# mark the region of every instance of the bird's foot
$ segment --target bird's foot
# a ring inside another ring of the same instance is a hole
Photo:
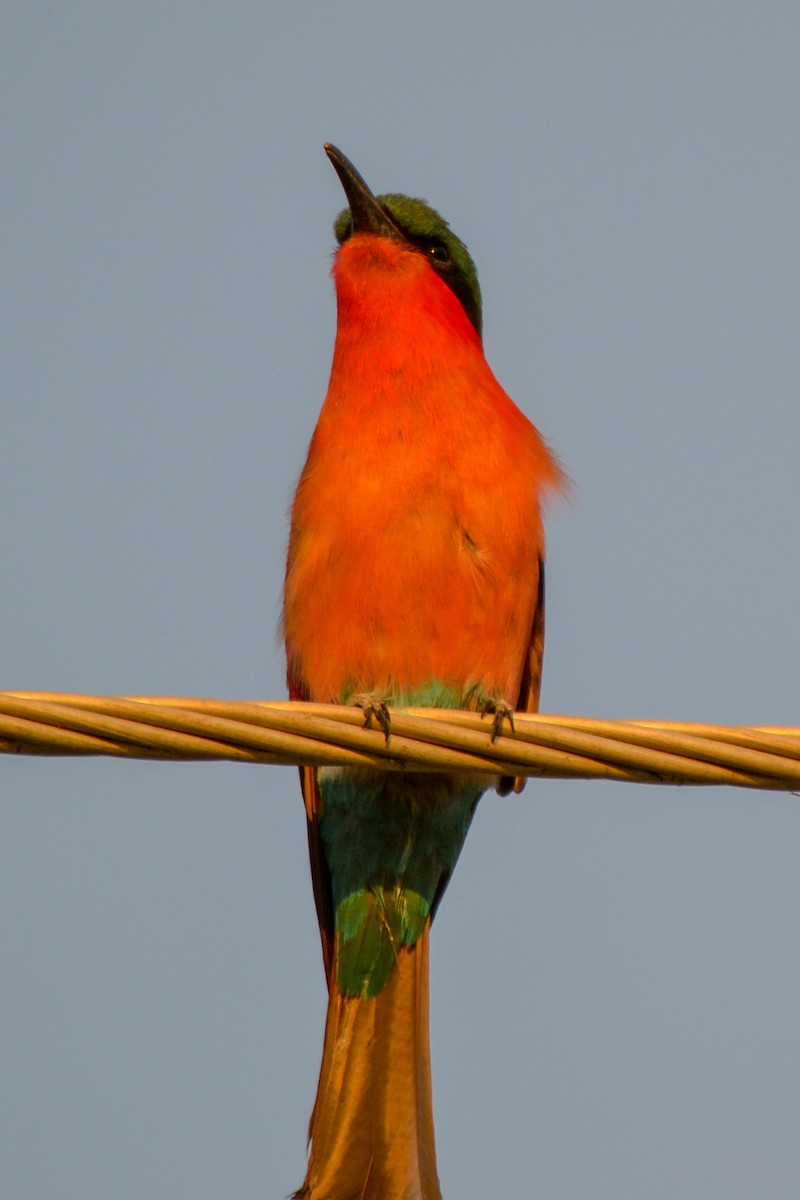
[[[365,693],[353,696],[351,701],[353,705],[361,708],[364,714],[364,729],[372,728],[373,716],[379,728],[384,732],[387,746],[390,740],[391,730],[391,716],[385,701],[376,694]]]
[[[480,708],[481,717],[494,714],[491,741],[494,744],[502,734],[504,721],[508,720],[511,732],[515,733],[514,710],[503,698],[495,697],[483,698]]]

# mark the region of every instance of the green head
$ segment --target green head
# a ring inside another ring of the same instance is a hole
[[[480,336],[482,332],[482,306],[477,271],[466,247],[440,215],[424,201],[399,194],[374,195],[354,166],[336,147],[326,143],[325,149],[343,185],[350,206],[339,214],[334,224],[334,232],[340,246],[354,233],[368,232],[400,242],[424,255],[431,266],[458,298],[467,316]]]

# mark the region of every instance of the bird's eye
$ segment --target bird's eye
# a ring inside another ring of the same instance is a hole
[[[430,257],[437,262],[443,264],[449,264],[451,260],[450,252],[446,244],[442,240],[437,240],[430,243],[428,247],[428,252]]]

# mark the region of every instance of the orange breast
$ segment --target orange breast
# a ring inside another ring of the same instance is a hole
[[[455,297],[420,257],[377,238],[362,237],[345,244],[336,267],[339,320],[330,386],[295,497],[285,591],[284,623],[291,687],[309,698],[334,701],[348,691],[404,692],[433,681],[463,689],[477,684],[489,696],[517,696],[538,590],[538,561],[544,550],[540,503],[545,492],[560,483],[560,471],[534,427],[500,388],[484,359],[480,341]]]

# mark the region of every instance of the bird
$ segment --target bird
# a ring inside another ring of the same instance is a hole
[[[327,142],[324,147],[344,189],[347,205],[334,222],[337,325],[329,385],[292,503],[282,616],[290,699],[361,706],[367,725],[374,716],[390,737],[392,711],[421,705],[494,713],[493,736],[500,734],[515,712],[538,709],[544,638],[544,504],[566,485],[561,465],[539,432],[499,385],[483,354],[481,293],[476,268],[464,243],[427,202],[395,192],[376,196],[345,154]],[[296,1200],[440,1200],[434,1136],[428,1025],[429,931],[482,794],[493,781],[485,776],[330,766],[300,767],[313,887],[328,994],[321,1072],[310,1123],[307,1173]],[[524,781],[497,777],[493,784],[503,795]]]

